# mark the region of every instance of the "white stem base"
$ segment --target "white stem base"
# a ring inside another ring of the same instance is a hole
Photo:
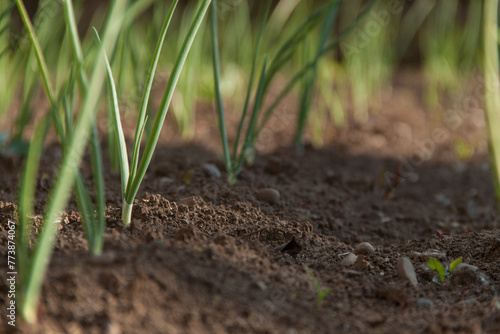
[[[122,214],[122,219],[125,226],[126,226],[130,225],[131,221],[131,217],[133,205],[133,203],[128,203],[124,200],[123,199]]]

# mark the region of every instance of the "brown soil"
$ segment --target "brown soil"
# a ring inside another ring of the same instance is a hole
[[[125,228],[120,221],[120,194],[119,175],[111,173],[106,175],[107,223],[104,254],[96,259],[87,252],[82,225],[73,201],[64,216],[41,296],[38,324],[29,326],[18,321],[16,329],[28,333],[500,333],[500,238],[498,213],[488,163],[483,115],[480,111],[456,107],[464,98],[456,97],[451,102],[464,124],[457,127],[426,108],[422,101],[423,82],[415,72],[399,73],[393,91],[384,97],[381,108],[375,108],[368,122],[345,129],[330,128],[325,135],[329,144],[319,150],[307,145],[302,157],[288,146],[293,135],[293,98],[282,104],[260,144],[254,165],[246,166],[234,187],[207,172],[203,164],[211,163],[223,171],[215,116],[211,106],[199,106],[196,137],[191,144],[182,143],[170,120],[137,199],[131,227]],[[7,221],[13,217],[20,159],[3,156],[0,162],[0,244],[0,254],[4,264],[7,258]],[[442,284],[434,281],[434,272],[428,268],[424,252],[431,252],[446,265],[458,257],[478,268],[477,272],[456,272]],[[53,144],[47,149],[41,169],[37,199],[37,213],[41,214],[61,151]],[[398,277],[397,262],[403,256],[411,259],[419,282],[416,287]],[[6,323],[7,287],[6,269],[0,273],[1,331],[13,331]],[[340,263],[360,242],[370,242],[375,248],[374,254],[360,255],[353,265],[346,266]],[[264,188],[273,188],[281,194],[277,202],[260,194]],[[317,290],[331,289],[320,305]],[[233,115],[229,129],[237,121]],[[468,155],[458,148],[466,146]]]

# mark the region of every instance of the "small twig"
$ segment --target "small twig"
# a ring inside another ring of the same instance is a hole
[[[448,233],[445,233],[440,231],[436,229],[433,229],[436,234],[438,235],[440,240],[443,240],[441,239],[445,236],[448,236],[452,234]]]
[[[258,233],[259,233],[265,230],[265,228],[261,228],[263,229],[260,229],[245,235],[240,237],[240,239],[246,238]]]

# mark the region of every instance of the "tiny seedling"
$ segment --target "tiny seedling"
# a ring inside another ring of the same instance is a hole
[[[440,282],[443,283],[446,277],[451,275],[451,273],[455,270],[458,265],[458,264],[462,263],[462,258],[458,258],[451,262],[447,269],[445,269],[442,263],[438,260],[434,258],[430,257],[428,259],[428,263],[431,269],[436,271],[438,275],[437,276]]]
[[[309,268],[305,267],[306,270],[316,292],[317,298],[317,308],[320,309],[322,308],[324,298],[330,293],[332,292],[332,289],[328,288],[325,289],[321,287],[321,286],[316,278],[312,272]]]

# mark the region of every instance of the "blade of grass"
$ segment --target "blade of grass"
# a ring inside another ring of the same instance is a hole
[[[499,5],[498,0],[485,0],[484,5],[483,29],[484,37],[484,62],[483,67],[486,92],[486,116],[488,132],[490,158],[492,166],[492,171],[496,195],[498,204],[500,202],[500,131],[497,129],[500,124],[500,82],[499,73],[500,69],[499,58],[499,29],[498,25]]]
[[[114,133],[116,142],[118,143],[119,155],[119,162],[121,178],[122,192],[122,199],[124,199],[126,195],[126,189],[129,178],[129,166],[127,150],[119,109],[119,103],[115,84],[111,67],[106,54],[104,52],[105,65],[106,63],[107,76],[108,90],[110,93],[111,112],[113,123],[113,128],[112,132]],[[99,36],[95,28],[94,31],[99,40]]]
[[[306,123],[313,98],[314,86],[316,79],[318,67],[319,57],[315,56],[313,65],[311,69],[310,75],[306,75],[304,79],[304,84],[301,98],[299,114],[295,139],[295,143],[296,149],[300,152],[304,151],[302,139]],[[325,45],[336,21],[337,16],[339,11],[340,3],[338,3],[330,8],[326,15],[326,19],[322,29],[320,39],[317,48],[317,53],[321,52]]]
[[[37,61],[40,74],[41,74],[44,87],[51,106],[52,106],[52,116],[55,126],[57,134],[61,141],[64,135],[63,132],[63,127],[58,117],[55,107],[57,103],[55,95],[52,84],[50,80],[48,68],[39,42],[30,19],[22,1],[23,0],[15,0],[21,17],[24,25],[29,37]]]
[[[146,122],[147,109],[156,70],[167,31],[179,0],[174,0],[172,4],[162,27],[161,33],[157,43],[154,55],[152,60],[142,98],[135,134],[132,155],[132,159],[130,171],[130,177],[126,186],[125,193],[129,193],[131,191],[132,181],[135,179],[139,162],[140,154],[140,147]]]
[[[92,214],[93,212],[93,207],[91,199],[88,191],[83,179],[82,175],[79,173],[75,173],[75,195],[78,208],[82,217],[84,230],[86,234],[86,238],[89,243],[89,248],[93,249],[94,231],[94,224],[93,222],[94,218]]]
[[[20,13],[20,15],[25,26],[31,43],[34,49],[39,68],[41,68],[41,74],[46,92],[50,102],[52,105],[55,104],[54,96],[54,91],[52,86],[49,80],[49,73],[43,53],[41,51],[42,49],[37,38],[25,7],[22,0],[14,0],[17,6]]]
[[[232,173],[232,162],[230,154],[225,121],[223,101],[222,98],[220,80],[220,65],[218,39],[217,18],[217,2],[214,0],[211,7],[212,47],[212,53],[214,77],[214,83],[216,104],[219,126],[219,130],[221,137],[226,170],[230,176]],[[250,80],[252,80],[253,73],[252,72]],[[232,182],[230,177],[228,182]]]
[[[205,55],[203,50],[205,42],[206,23],[204,21],[198,32],[198,38],[194,41],[189,55],[184,66],[183,74],[180,78],[176,89],[176,93],[173,98],[171,108],[179,130],[181,131],[181,135],[184,140],[189,141],[193,139],[195,132],[195,119],[196,105],[199,100],[199,91],[201,71],[206,68],[201,66]],[[178,33],[179,37],[177,41],[177,49],[181,47],[184,37],[195,14],[195,8],[191,8],[191,6],[187,6],[184,10],[180,24],[180,28]]]
[[[14,2],[10,2],[2,11],[0,14],[0,21],[7,17],[8,17],[13,9],[16,5]]]
[[[95,124],[91,124],[91,130],[90,153],[96,200],[96,216],[92,215],[93,229],[93,234],[92,243],[89,247],[93,255],[98,255],[102,253],[105,224],[105,197],[104,176],[104,172],[101,149],[100,148],[99,138]]]
[[[265,81],[266,77],[267,63],[267,55],[266,57],[263,66],[256,95],[253,111],[251,116],[250,123],[248,127],[243,148],[238,159],[237,165],[232,173],[230,181],[234,183],[241,170],[246,154],[252,146],[252,137],[257,119],[258,113],[260,109],[263,100]]]
[[[397,46],[398,58],[401,59],[404,55],[417,32],[436,4],[436,0],[426,0],[422,1],[418,1],[413,3],[410,7],[406,13],[405,18],[401,23],[400,31],[397,42]]]
[[[260,49],[262,41],[264,28],[267,20],[267,18],[271,4],[271,1],[268,1],[262,20],[260,25],[259,30],[257,37],[257,43],[254,54],[253,59],[252,66],[249,79],[245,101],[241,118],[238,128],[236,137],[233,149],[233,161],[237,156],[237,150],[239,146],[240,136],[242,132],[244,121],[246,117],[247,112],[254,78],[257,64],[258,57],[260,53]]]
[[[6,35],[10,28],[10,24],[8,20],[9,16],[9,15],[13,9],[17,5],[13,2],[11,2],[4,8],[5,9],[1,8],[2,10],[0,14],[0,23],[2,23],[2,25],[0,25],[0,37],[4,37],[4,33]],[[5,40],[5,45],[6,45],[4,49],[0,51],[0,59],[2,59],[4,55],[6,55],[10,49],[9,43],[7,39],[8,39],[8,36],[5,36],[6,42]],[[6,22],[3,20],[7,18]]]
[[[92,171],[94,182],[94,190],[96,194],[96,212],[97,216],[94,215],[94,207],[78,169],[75,169],[77,202],[78,202],[83,219],[89,245],[89,249],[92,254],[97,255],[102,252],[103,235],[105,224],[105,214],[104,179],[103,174],[102,157],[94,118],[91,123],[91,139],[90,152]],[[64,12],[66,24],[72,47],[74,60],[76,65],[72,70],[77,72],[81,90],[84,97],[88,92],[88,80],[82,68],[84,59],[80,40],[78,35],[73,7],[71,0],[64,1]],[[67,113],[69,118],[68,122],[72,122],[73,117],[72,113]]]
[[[299,26],[295,30],[283,44],[278,51],[275,58],[271,62],[269,66],[269,71],[266,76],[267,76],[265,87],[266,92],[271,81],[278,72],[290,59],[296,46],[307,37],[310,32],[321,22],[321,17],[326,14],[331,7],[348,0],[332,0],[315,11]]]
[[[31,218],[33,215],[36,184],[40,158],[43,150],[43,143],[48,129],[49,121],[47,116],[41,120],[35,129],[29,148],[26,160],[23,169],[23,175],[20,187],[19,198],[19,224],[17,224],[16,239],[17,247],[18,269],[21,282],[20,287],[20,295],[22,299],[26,295],[25,287],[30,275],[29,268],[30,264],[29,259],[29,247],[32,223]]]

